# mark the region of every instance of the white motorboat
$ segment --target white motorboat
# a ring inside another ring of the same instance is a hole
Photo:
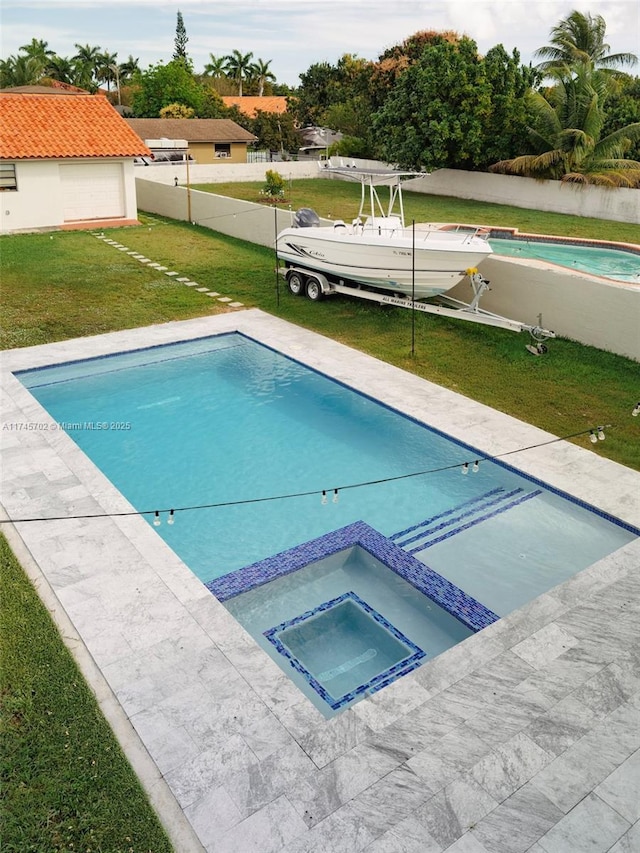
[[[447,292],[478,266],[493,251],[481,229],[459,228],[448,225],[417,225],[405,226],[401,184],[403,178],[418,177],[416,173],[385,169],[362,169],[355,167],[335,166],[329,160],[322,170],[361,182],[361,202],[358,216],[348,224],[341,220],[323,225],[317,214],[308,207],[296,211],[293,224],[279,233],[276,240],[276,255],[285,268],[293,271],[317,273],[340,285],[366,287],[416,299],[427,299]],[[376,186],[389,186],[389,200],[386,211],[381,202]],[[292,274],[288,277],[292,291],[303,279]]]

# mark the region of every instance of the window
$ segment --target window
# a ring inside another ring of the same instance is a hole
[[[231,158],[231,143],[215,143],[214,146],[215,158]]]
[[[16,172],[15,163],[0,162],[0,191],[13,191],[17,190]]]

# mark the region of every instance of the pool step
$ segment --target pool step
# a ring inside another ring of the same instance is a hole
[[[541,494],[541,489],[527,493],[520,487],[507,492],[502,488],[496,488],[482,495],[472,499],[456,507],[441,513],[389,537],[400,547],[408,553],[414,555],[438,543],[517,506]]]

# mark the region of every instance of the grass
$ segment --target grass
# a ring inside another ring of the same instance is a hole
[[[112,238],[211,289],[342,342],[560,436],[611,423],[606,440],[592,447],[584,437],[575,440],[593,452],[640,470],[640,445],[630,412],[637,399],[637,362],[562,339],[551,341],[548,356],[535,359],[524,350],[525,337],[508,331],[394,309],[343,297],[315,303],[291,296],[275,277],[272,251],[183,223],[145,216],[143,226],[109,231]],[[2,601],[2,725],[5,798],[2,849],[11,853],[63,851],[158,852],[170,849],[95,703],[60,641],[59,635],[4,541],[0,540],[4,595]],[[1,237],[2,307],[1,349],[19,347],[226,311],[222,304],[144,265],[83,231]],[[446,199],[429,198],[430,220],[484,221],[533,231],[639,242],[637,227]],[[325,215],[347,193],[355,206],[354,187],[334,181],[295,182],[296,206],[311,205]],[[328,190],[325,204],[305,192],[305,183]],[[233,184],[234,195],[262,187]],[[425,219],[409,205],[407,216]],[[346,219],[350,214],[337,206],[333,212]]]
[[[526,209],[505,205],[404,191],[405,222],[449,222],[517,228],[524,232],[636,243],[640,243],[640,229],[639,225]],[[360,195],[360,185],[351,182],[321,179],[302,179],[288,182],[286,190],[288,203],[293,210],[303,207],[312,207],[322,217],[343,219],[348,222],[358,214]],[[255,202],[261,201],[259,193],[265,183],[259,182],[227,183],[193,185],[195,189]],[[379,188],[384,198],[385,188]]]
[[[207,229],[147,216],[143,227],[112,230],[109,235],[150,258],[250,307],[254,306],[335,339],[558,435],[567,435],[601,424],[613,424],[607,439],[593,451],[640,470],[640,452],[630,412],[636,402],[638,364],[629,359],[559,338],[549,343],[550,352],[544,358],[534,358],[525,351],[526,335],[428,315],[415,317],[415,346],[412,354],[412,317],[410,311],[386,308],[341,296],[317,303],[293,297],[275,277],[273,252],[265,248],[213,233]],[[3,312],[8,321],[0,333],[2,348],[22,346],[225,311],[223,305],[134,260],[85,232],[61,232],[51,235],[20,235],[2,239]],[[332,186],[339,182],[315,181]],[[590,447],[584,437],[577,441]]]
[[[1,694],[0,725],[3,795],[1,845],[3,853],[42,853],[102,851],[106,853],[168,853],[173,850],[136,777],[55,626],[5,540],[0,535],[0,574],[3,593],[0,608],[3,629],[0,638],[0,688]]]

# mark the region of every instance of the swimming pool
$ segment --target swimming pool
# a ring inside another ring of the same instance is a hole
[[[470,446],[454,441],[240,334],[231,334],[20,373],[20,380],[139,511],[176,507],[175,525],[162,524],[157,532],[204,582],[212,583],[286,561],[281,555],[296,555],[296,572],[326,556],[307,547],[311,540],[323,542],[334,531],[363,520],[400,554],[435,572],[501,616],[635,538],[635,529],[579,504],[497,462],[481,461],[477,473],[462,474],[461,465],[482,455]],[[319,587],[315,601],[296,603],[295,612],[277,616],[263,631],[296,618],[348,591]],[[378,613],[370,588],[356,588],[348,587]],[[235,588],[230,600],[254,589],[253,582]],[[261,582],[285,577],[264,574]],[[404,633],[393,617],[389,623]]]
[[[553,240],[535,235],[508,237],[505,232],[493,230],[488,241],[496,254],[511,257],[547,261],[563,266],[616,281],[624,281],[632,283],[640,283],[640,251],[633,248],[611,247],[597,242]]]

